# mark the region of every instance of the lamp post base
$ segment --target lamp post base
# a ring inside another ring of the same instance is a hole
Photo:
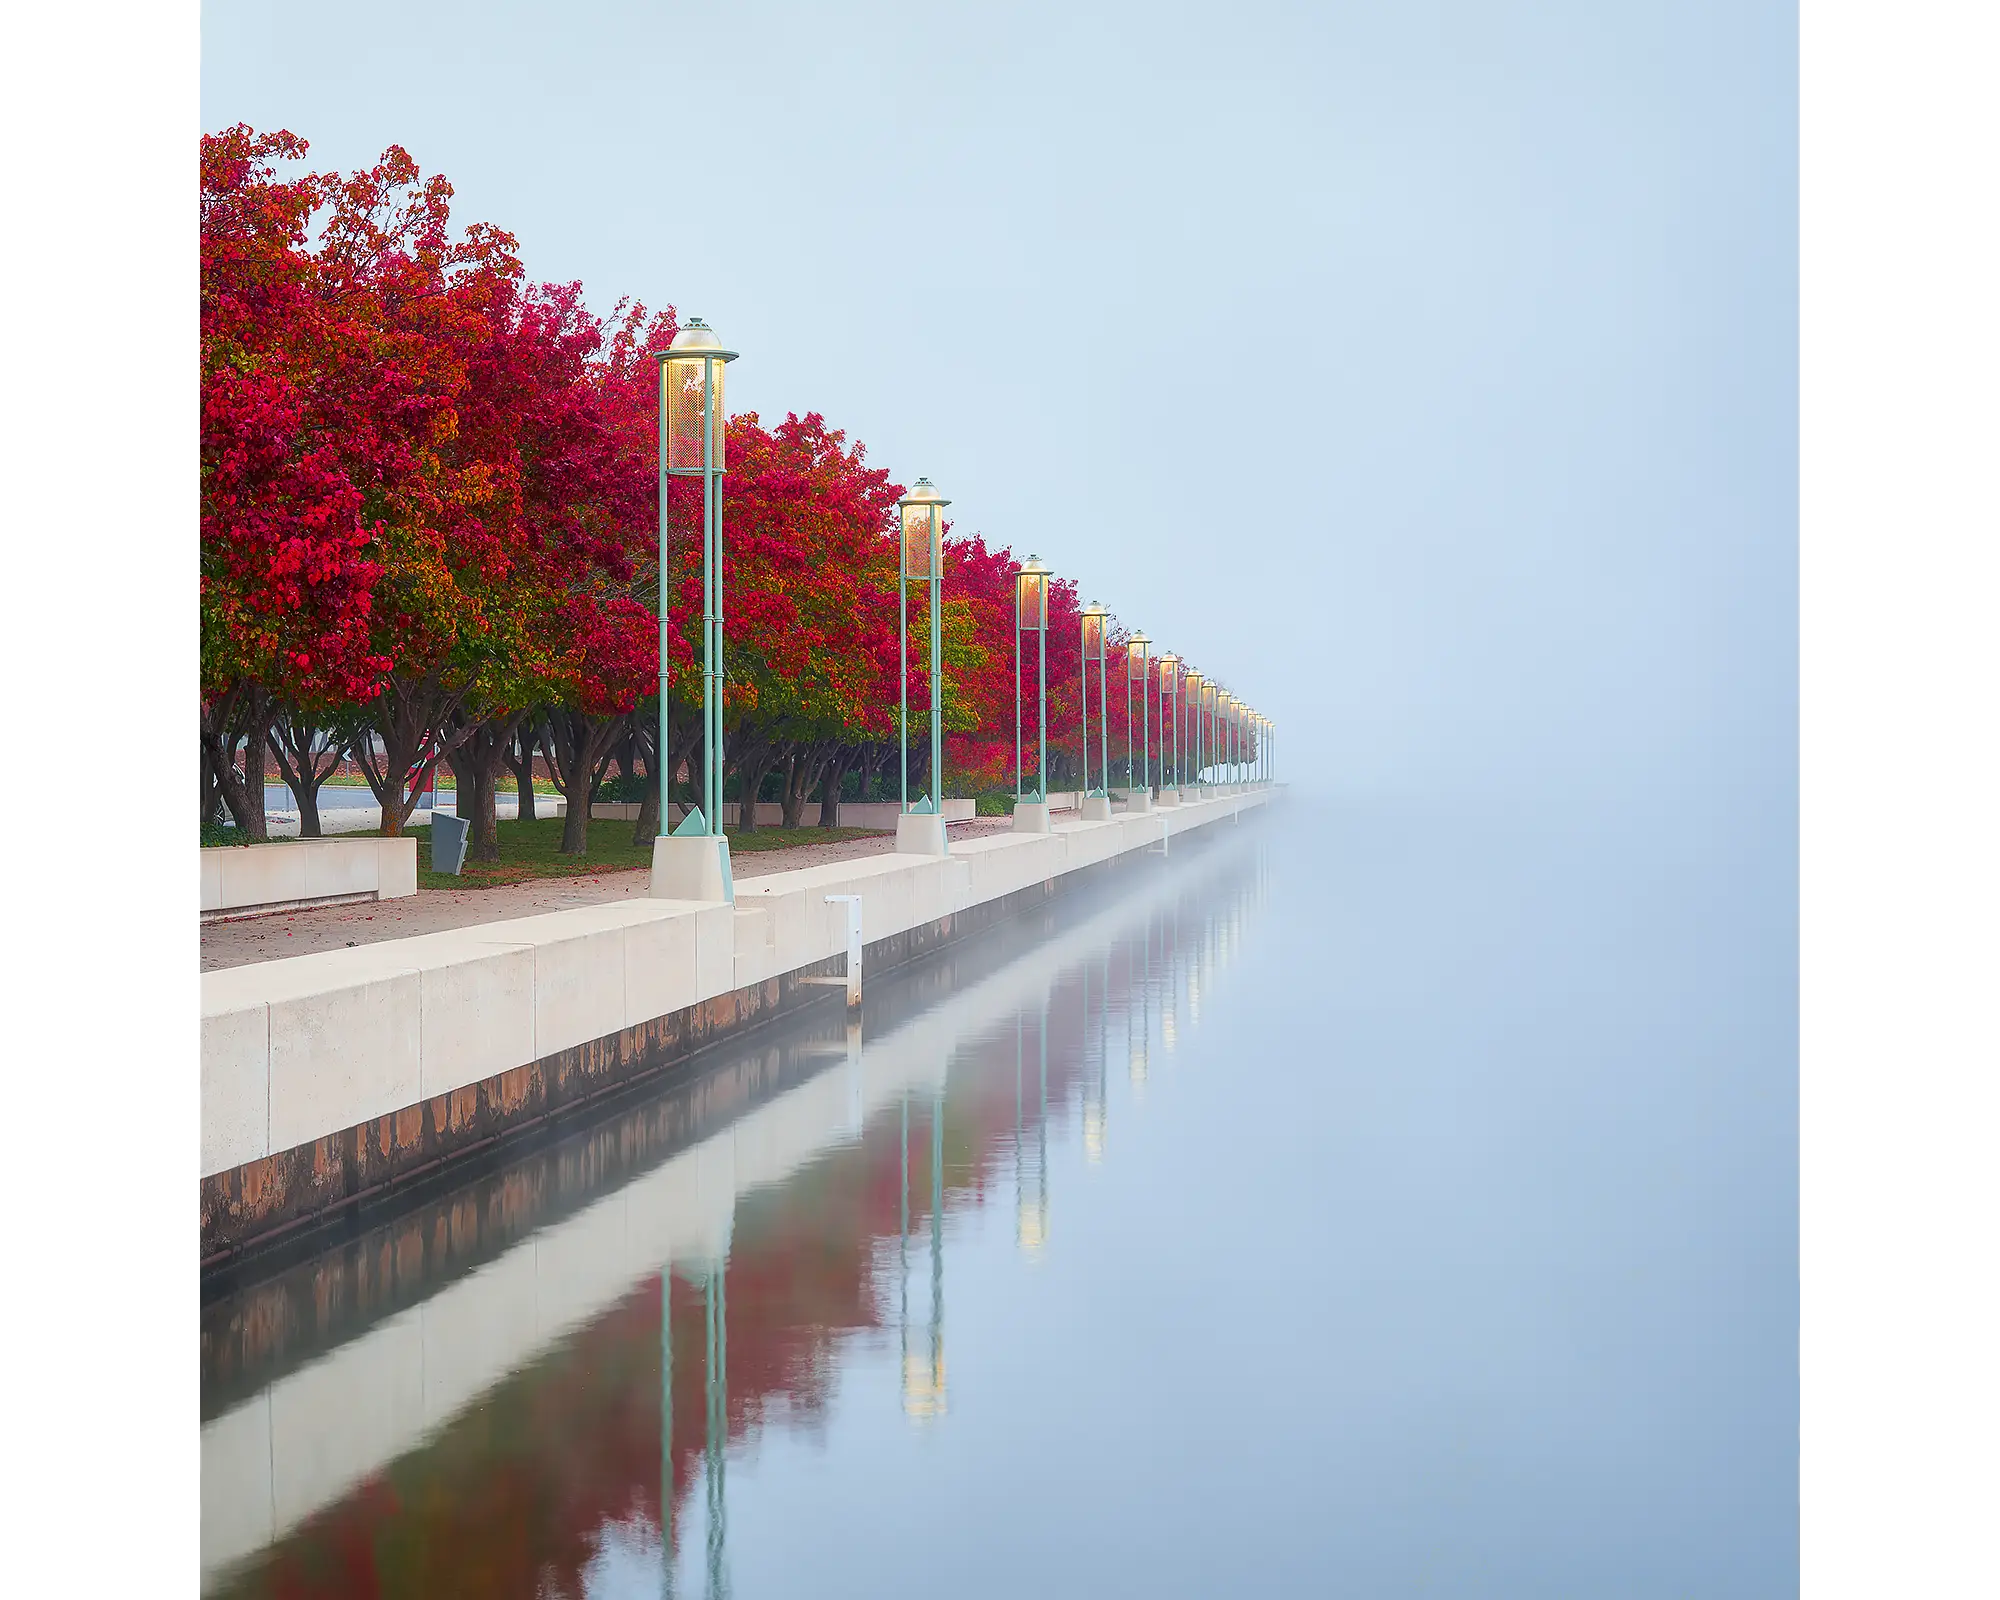
[[[1126,791],[1127,814],[1148,814],[1153,808],[1153,799],[1148,789]]]
[[[1158,793],[1155,805],[1161,809],[1177,807],[1181,804],[1179,789],[1163,786]]]
[[[734,896],[727,837],[722,835],[660,836],[654,842],[649,897],[656,898],[734,904]]]
[[[898,816],[895,850],[897,854],[942,856],[949,854],[945,820],[942,815],[934,813],[903,813]]]
[[[1051,832],[1050,807],[1046,801],[1017,801],[1013,813],[1013,831],[1017,833],[1044,834]]]
[[[1111,802],[1109,794],[1091,794],[1083,797],[1081,814],[1084,821],[1111,821]]]

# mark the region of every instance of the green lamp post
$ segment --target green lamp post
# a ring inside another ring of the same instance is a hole
[[[1230,781],[1230,692],[1216,683],[1216,707],[1214,711],[1214,729],[1216,733],[1216,782],[1227,788]]]
[[[1127,769],[1128,804],[1135,810],[1143,812],[1151,810],[1152,794],[1149,712],[1151,669],[1149,656],[1150,638],[1141,631],[1135,631],[1126,642]],[[1136,684],[1139,691],[1140,715],[1140,782],[1135,790],[1132,781],[1132,688]]]
[[[1082,775],[1083,795],[1081,813],[1085,820],[1110,820],[1110,804],[1108,786],[1108,701],[1105,666],[1108,609],[1094,601],[1080,613],[1082,655],[1080,670],[1082,681]],[[1089,740],[1090,702],[1088,681],[1093,663],[1097,669],[1100,742],[1099,787],[1093,788],[1090,782]]]
[[[943,510],[949,503],[925,477],[899,502],[901,529],[899,569],[899,666],[901,674],[901,796],[897,848],[898,852],[937,855],[948,853],[943,815],[942,744],[941,604]],[[930,609],[929,683],[930,687],[930,793],[913,808],[909,802],[907,594],[911,582],[928,582]]]
[[[662,771],[661,836],[654,844],[654,889],[679,899],[734,901],[726,834],[721,827],[723,678],[722,481],[726,471],[725,366],[737,357],[700,318],[692,318],[657,357],[660,364],[660,456],[659,503],[661,652],[660,761]],[[702,776],[700,800],[668,838],[666,794],[670,746],[666,625],[668,602],[668,479],[675,476],[700,478],[703,487]]]
[[[1046,666],[1050,570],[1032,553],[1017,572],[1015,633],[1016,788],[1013,824],[1016,831],[1040,833],[1049,831],[1046,723],[1047,701]],[[1023,780],[1021,635],[1030,631],[1036,636],[1038,655],[1038,709],[1036,723],[1038,742],[1037,784],[1033,792],[1026,791]]]
[[[1198,790],[1204,782],[1204,750],[1201,717],[1204,675],[1197,671],[1190,671],[1185,675],[1190,749],[1189,773]]]
[[[1178,805],[1180,777],[1179,711],[1180,707],[1180,658],[1171,652],[1158,657],[1158,692],[1162,721],[1162,768],[1160,802],[1163,806]],[[1171,729],[1171,780],[1169,776],[1169,747]]]
[[[1215,713],[1219,688],[1214,681],[1205,679],[1202,686],[1202,711],[1203,719],[1202,742],[1202,755],[1211,768],[1217,762],[1217,745]]]

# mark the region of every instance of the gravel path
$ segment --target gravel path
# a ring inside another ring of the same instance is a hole
[[[644,896],[650,879],[647,869],[628,869],[568,877],[539,879],[480,890],[426,890],[402,899],[302,909],[237,920],[205,923],[201,929],[201,969],[205,972],[287,957],[532,915],[539,913]],[[732,866],[736,879],[892,852],[895,836],[885,833],[871,837],[733,855]],[[954,840],[1009,830],[1006,818],[984,818],[949,826]]]

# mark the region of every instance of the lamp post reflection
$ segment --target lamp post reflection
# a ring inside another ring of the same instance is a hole
[[[1090,965],[1085,965],[1082,970],[1083,992],[1082,1030],[1079,1040],[1083,1082],[1082,1104],[1084,1148],[1087,1162],[1095,1166],[1102,1160],[1105,1132],[1105,1097],[1104,1054],[1101,1039],[1096,1074],[1090,1073],[1088,1035],[1091,1010]],[[1108,986],[1101,984],[1098,1011],[1101,1029],[1108,999]]]
[[[727,1594],[726,1556],[726,1455],[728,1422],[726,1269],[719,1264],[708,1273],[706,1301],[709,1355],[707,1374],[707,1436],[705,1454],[708,1523],[707,1534],[708,1594],[715,1600]]]
[[[943,1086],[934,1091],[931,1121],[931,1311],[926,1351],[913,1355],[910,1349],[908,1305],[908,1220],[909,1214],[908,1095],[902,1101],[902,1236],[898,1247],[902,1268],[900,1362],[903,1406],[907,1415],[920,1421],[943,1415],[947,1410],[945,1365],[942,1332],[942,1229],[945,1200],[943,1169]]]
[[[676,1544],[673,1527],[677,1491],[673,1452],[673,1390],[674,1364],[671,1320],[672,1308],[672,1273],[670,1265],[660,1271],[661,1323],[661,1522],[663,1593],[671,1600],[674,1590]]]
[[[1038,1019],[1038,1113],[1036,1121],[1036,1144],[1032,1162],[1027,1159],[1023,1113],[1024,1021],[1017,1013],[1016,1108],[1015,1147],[1016,1153],[1017,1243],[1029,1260],[1038,1260],[1046,1240],[1049,1206],[1047,1179],[1047,1109],[1048,1027],[1047,1004],[1045,998]]]

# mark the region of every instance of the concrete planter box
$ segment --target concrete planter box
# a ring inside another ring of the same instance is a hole
[[[415,838],[333,837],[201,850],[201,912],[206,917],[284,909],[319,903],[404,897],[416,893],[417,845]]]
[[[842,802],[838,808],[837,826],[845,827],[876,828],[888,831],[899,827],[900,806],[895,802]],[[949,798],[944,801],[942,814],[946,823],[969,821],[976,816],[976,800],[969,798],[957,799]],[[808,809],[816,820],[817,806]]]

